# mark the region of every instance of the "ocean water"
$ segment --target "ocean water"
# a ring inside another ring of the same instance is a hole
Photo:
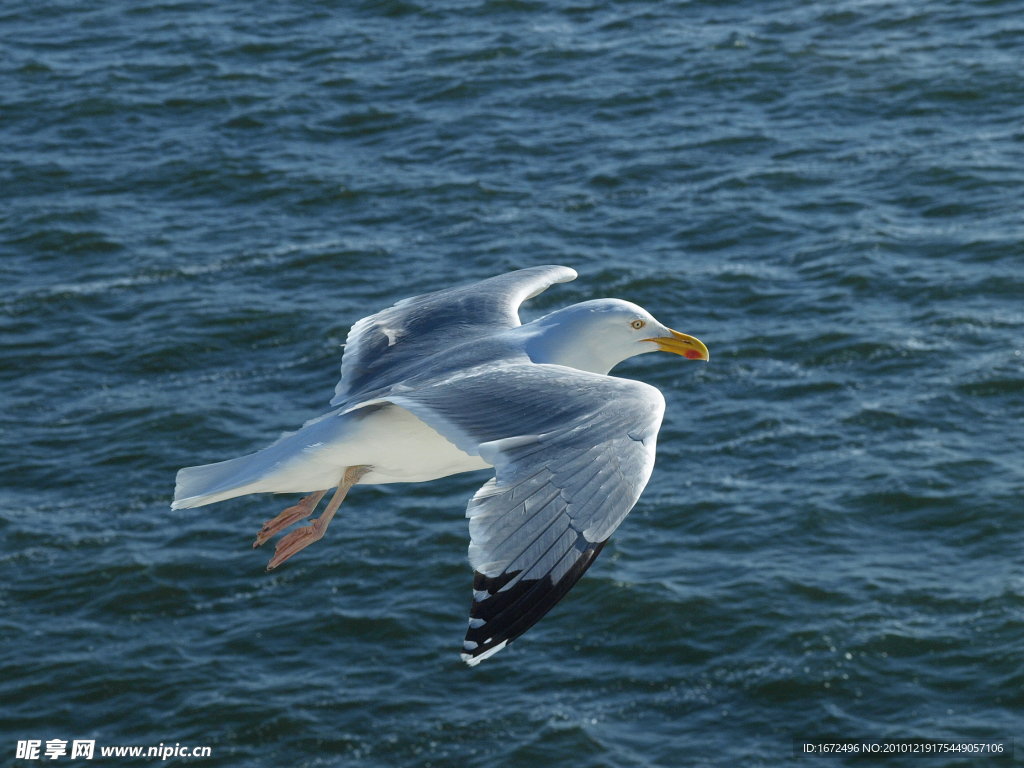
[[[971,742],[1022,737],[1024,685],[1024,7],[1022,2],[647,2],[502,0],[274,3],[44,1],[0,4],[0,756],[18,766],[17,740],[94,739],[101,764],[152,764],[152,759],[100,758],[100,745],[209,745],[210,757],[173,761],[208,766],[774,766],[792,759],[794,737],[917,738]],[[256,530],[293,498],[253,496],[194,510],[169,510],[177,468],[244,455],[328,409],[348,328],[358,319],[407,296],[546,262],[569,265],[581,275],[526,304],[524,320],[576,301],[612,296],[640,303],[667,325],[703,339],[712,353],[707,366],[660,354],[631,359],[614,372],[661,388],[668,406],[648,489],[585,577],[547,617],[507,649],[472,670],[458,660],[471,594],[465,502],[488,475],[355,489],[323,540],[268,575],[269,551],[250,549]],[[985,760],[947,755],[924,765],[985,765]]]

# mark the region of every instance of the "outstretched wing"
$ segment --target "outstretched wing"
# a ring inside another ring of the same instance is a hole
[[[574,280],[578,274],[570,268],[558,266],[541,266],[504,274],[472,284],[406,299],[389,308],[358,321],[348,333],[341,369],[342,376],[331,404],[337,405],[355,396],[376,392],[408,377],[419,361],[456,344],[520,325],[518,310],[522,302],[542,292],[553,284]]]
[[[512,363],[475,369],[388,400],[409,410],[469,454],[479,455],[496,467],[496,476],[478,491],[468,505],[471,539],[469,558],[474,570],[474,596],[462,658],[472,666],[500,650],[543,617],[578,581],[638,499],[652,472],[658,432],[664,411],[664,400],[659,390],[642,383],[555,366]]]

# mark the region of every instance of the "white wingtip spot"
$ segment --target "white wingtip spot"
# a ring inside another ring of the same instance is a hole
[[[475,666],[504,648],[509,641],[505,640],[488,650],[478,656],[474,657],[466,653],[461,654],[462,659],[467,665],[471,667]]]

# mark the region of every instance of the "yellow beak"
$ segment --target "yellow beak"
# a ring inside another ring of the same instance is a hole
[[[661,351],[669,352],[683,356],[691,360],[709,360],[709,353],[707,347],[699,340],[694,337],[669,329],[672,336],[651,338],[644,340],[656,343]]]

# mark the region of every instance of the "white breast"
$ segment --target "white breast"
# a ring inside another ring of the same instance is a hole
[[[390,405],[364,419],[354,437],[358,444],[356,450],[360,459],[345,465],[365,464],[373,469],[359,481],[365,484],[404,482],[423,482],[463,472],[483,469],[493,466],[477,456],[472,456],[460,450],[413,414],[398,406]]]
[[[389,404],[364,416],[357,413],[331,417],[311,425],[288,437],[275,447],[287,448],[291,457],[247,492],[308,492],[334,487],[347,466],[365,465],[373,468],[360,479],[360,484],[380,484],[400,482],[423,482],[463,472],[484,469],[492,466],[479,457],[463,452],[405,409]]]

